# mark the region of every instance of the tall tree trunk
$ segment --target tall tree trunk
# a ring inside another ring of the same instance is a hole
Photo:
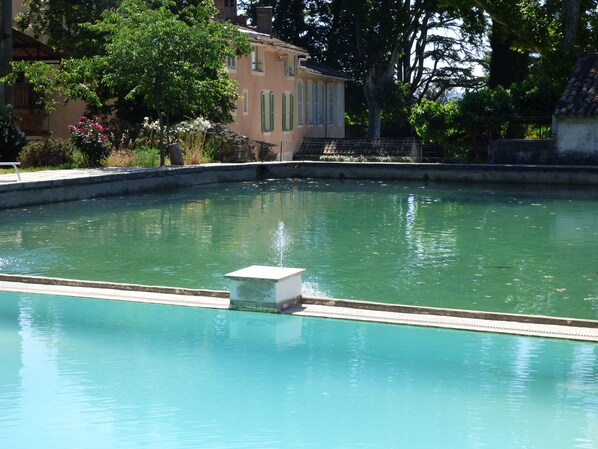
[[[564,49],[566,53],[570,53],[573,50],[576,43],[579,25],[580,5],[580,0],[563,0],[562,7],[564,39]]]
[[[382,105],[379,99],[377,84],[372,74],[368,74],[364,83],[364,92],[368,108],[368,138],[380,138],[381,128],[381,113]]]
[[[493,88],[500,86],[509,88],[513,83],[523,81],[528,74],[528,66],[529,62],[528,54],[519,52],[512,49],[516,36],[505,26],[493,20],[492,23],[492,30],[490,38],[491,54],[489,72],[488,87]]]
[[[0,0],[0,77],[10,74],[10,63],[13,59],[12,46],[12,0]],[[3,82],[0,86],[0,105],[12,104],[13,100],[12,95],[12,88]]]

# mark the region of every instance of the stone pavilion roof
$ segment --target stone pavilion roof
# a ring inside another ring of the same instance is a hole
[[[564,93],[557,105],[553,115],[563,117],[593,117],[598,118],[598,53],[587,54],[579,58],[571,75]]]

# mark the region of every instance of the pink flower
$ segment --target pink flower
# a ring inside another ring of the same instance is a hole
[[[84,124],[90,120],[85,116],[81,116],[80,120],[80,124]]]
[[[74,132],[78,129],[73,125],[69,125],[68,128],[70,132]]]
[[[102,132],[103,130],[103,126],[97,123],[92,123],[91,126],[92,129],[98,132]]]

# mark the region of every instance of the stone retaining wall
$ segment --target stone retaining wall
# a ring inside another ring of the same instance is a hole
[[[66,177],[62,179],[14,182],[0,184],[0,209],[128,194],[177,188],[188,186],[229,182],[256,181],[267,179],[308,178],[335,179],[402,180],[433,182],[487,183],[522,185],[553,185],[598,187],[598,166],[531,166],[443,164],[379,163],[313,162],[305,161],[237,164],[215,164],[199,166],[169,167],[129,170],[110,170],[91,176]]]
[[[416,138],[374,139],[358,139],[304,138],[299,149],[294,156],[294,160],[320,160],[324,157],[356,157],[369,158],[373,157],[398,159],[403,158],[416,162],[439,160],[442,154],[438,147],[431,145],[424,145]]]

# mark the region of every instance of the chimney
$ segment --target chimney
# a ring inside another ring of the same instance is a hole
[[[256,8],[256,19],[257,31],[265,34],[272,35],[272,26],[273,10],[272,6],[260,6]]]
[[[237,14],[237,0],[214,0],[214,3],[218,11],[215,18],[222,20],[228,20],[235,21]]]

